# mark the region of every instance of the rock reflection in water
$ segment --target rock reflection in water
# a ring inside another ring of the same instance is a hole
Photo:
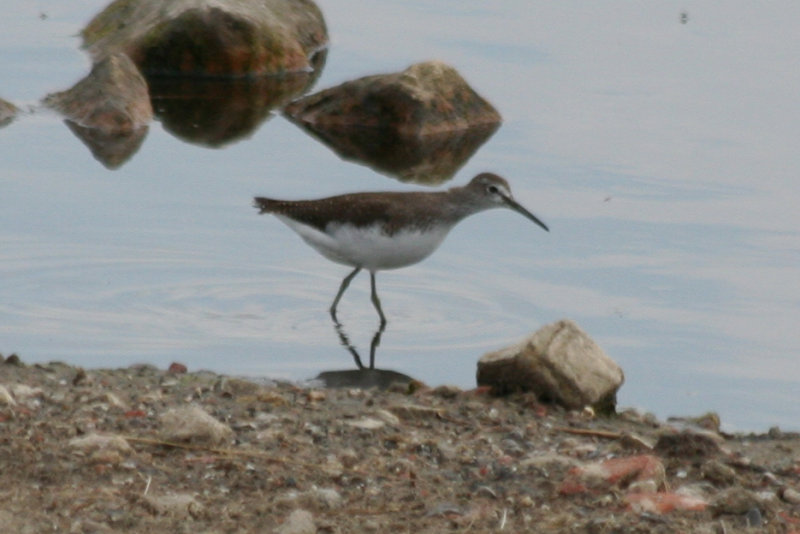
[[[499,124],[481,125],[460,132],[414,135],[402,135],[389,128],[346,126],[319,128],[301,121],[293,120],[313,136],[328,146],[344,159],[363,163],[379,172],[395,177],[405,182],[433,185],[441,184],[452,178],[469,159],[498,129]]]
[[[272,110],[281,107],[293,98],[310,88],[320,71],[235,80],[164,77],[152,77],[148,79],[154,111],[166,130],[184,141],[211,147],[218,147],[250,136],[269,117]]]
[[[149,130],[148,126],[143,126],[131,131],[122,133],[116,132],[109,133],[99,129],[82,126],[70,120],[63,121],[67,126],[90,150],[94,158],[109,169],[116,169],[120,167],[134,154],[139,150]]]

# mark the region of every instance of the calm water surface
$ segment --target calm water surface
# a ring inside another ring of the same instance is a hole
[[[368,74],[397,71],[419,60],[440,59],[451,64],[504,115],[504,125],[462,168],[452,183],[462,183],[484,169],[509,177],[518,199],[552,227],[549,235],[510,211],[491,211],[463,222],[433,257],[418,266],[378,274],[379,288],[389,323],[378,352],[378,364],[436,384],[474,385],[475,358],[565,316],[576,320],[627,372],[619,401],[667,416],[719,411],[728,428],[762,430],[773,424],[800,430],[800,209],[800,105],[800,71],[796,65],[800,3],[653,4],[562,2],[531,7],[530,2],[362,2],[320,0],[333,43],[315,90]],[[119,366],[144,361],[164,367],[172,361],[234,374],[306,379],[324,370],[352,368],[352,360],[339,344],[326,310],[347,268],[325,261],[274,218],[259,217],[250,205],[253,194],[292,198],[315,197],[348,191],[415,188],[340,157],[280,116],[272,116],[247,137],[216,148],[191,144],[154,122],[137,154],[114,171],[101,165],[55,114],[37,109],[0,130],[0,353],[17,352],[28,362],[58,359],[85,366]],[[91,66],[74,35],[105,3],[101,1],[39,1],[7,10],[0,36],[0,96],[22,107],[34,107],[45,94],[71,87]],[[340,305],[339,315],[358,348],[366,352],[376,323],[366,274],[356,279]]]

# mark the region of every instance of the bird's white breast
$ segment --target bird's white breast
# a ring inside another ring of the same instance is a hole
[[[449,230],[448,226],[430,227],[422,231],[415,229],[397,231],[390,236],[383,232],[378,224],[359,228],[350,224],[328,223],[325,232],[278,214],[279,219],[295,231],[310,245],[327,258],[338,263],[354,266],[359,266],[372,271],[398,268],[417,263],[431,254],[442,242]]]

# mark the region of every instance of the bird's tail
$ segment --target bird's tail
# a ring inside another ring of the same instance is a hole
[[[277,201],[269,198],[263,197],[256,197],[255,196],[253,206],[259,209],[259,213],[262,214],[269,213],[273,211],[273,206]]]

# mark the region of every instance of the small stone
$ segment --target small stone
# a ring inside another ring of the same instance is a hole
[[[118,396],[111,392],[107,392],[101,397],[103,401],[107,403],[111,406],[115,408],[122,409],[127,409],[127,405],[121,400],[120,400]]]
[[[753,507],[746,512],[745,516],[746,522],[748,527],[756,528],[762,526],[763,522],[762,515],[760,511],[757,507]]]
[[[592,487],[618,485],[622,487],[628,486],[633,482],[651,480],[657,488],[663,486],[666,477],[664,465],[657,457],[650,455],[641,455],[622,458],[614,458],[600,462],[587,464],[571,469],[569,473],[571,477],[581,480]]]
[[[648,452],[653,450],[654,445],[652,441],[636,434],[630,433],[624,433],[619,441],[620,445],[625,449],[633,450],[643,452]]]
[[[353,468],[360,460],[360,456],[355,450],[351,448],[343,449],[339,454],[339,460],[345,468]]]
[[[701,468],[701,473],[704,478],[719,485],[729,485],[735,482],[736,478],[736,473],[734,469],[718,460],[713,459],[704,463]]]
[[[781,499],[792,504],[800,504],[800,492],[792,488],[788,487],[782,490],[780,494]]]
[[[0,405],[16,406],[16,402],[15,400],[9,391],[4,385],[0,385]]]
[[[660,514],[668,513],[676,510],[691,511],[701,511],[705,509],[708,503],[705,500],[695,497],[668,492],[658,492],[656,493],[630,493],[624,497],[625,502],[635,511],[639,513],[646,512]]]
[[[450,399],[455,398],[462,393],[462,389],[456,386],[448,385],[442,385],[437,387],[432,390],[432,394],[441,398]]]
[[[396,405],[389,408],[389,411],[402,420],[418,420],[434,418],[436,419],[441,418],[443,414],[443,410],[426,406],[407,404]]]
[[[167,515],[176,518],[196,518],[200,516],[205,508],[190,494],[177,494],[155,495],[151,495],[144,496],[144,501],[151,509],[154,512],[161,515]]]
[[[365,417],[360,419],[351,421],[346,421],[346,424],[353,427],[365,430],[375,430],[384,427],[386,423],[378,419],[373,418],[369,417]]]
[[[306,392],[306,398],[308,401],[313,403],[325,401],[327,397],[326,392],[319,390],[310,390]]]
[[[23,366],[24,365],[21,360],[19,356],[15,353],[13,353],[7,357],[3,363],[7,365],[19,366]]]
[[[384,409],[376,410],[375,415],[380,419],[387,424],[392,426],[396,426],[400,425],[400,419],[396,415],[389,411]]]
[[[719,492],[711,502],[711,508],[717,514],[728,514],[743,515],[753,508],[759,508],[761,503],[756,495],[752,492],[741,487],[734,486]]]
[[[282,525],[278,527],[275,531],[276,534],[315,534],[317,530],[312,514],[306,510],[296,509],[289,515]]]
[[[331,488],[319,488],[314,486],[310,489],[302,492],[294,490],[289,491],[275,499],[275,505],[279,507],[288,508],[301,507],[314,510],[328,510],[337,508],[341,506],[343,500],[339,492]]]
[[[131,454],[133,450],[125,438],[120,436],[92,433],[82,437],[74,438],[69,441],[69,446],[86,454],[92,455],[92,460],[114,463],[121,461],[121,454]]]
[[[177,362],[172,362],[169,366],[167,372],[171,374],[185,374],[188,370],[187,366],[181,363]]]
[[[665,456],[683,458],[692,458],[710,456],[720,452],[719,442],[721,439],[717,434],[703,431],[683,430],[678,432],[672,431],[666,432],[660,435],[654,447],[655,451]]]
[[[218,421],[199,406],[192,405],[168,410],[160,418],[163,438],[168,441],[196,441],[216,443],[220,443],[230,439],[233,435],[233,430],[227,425]]]

